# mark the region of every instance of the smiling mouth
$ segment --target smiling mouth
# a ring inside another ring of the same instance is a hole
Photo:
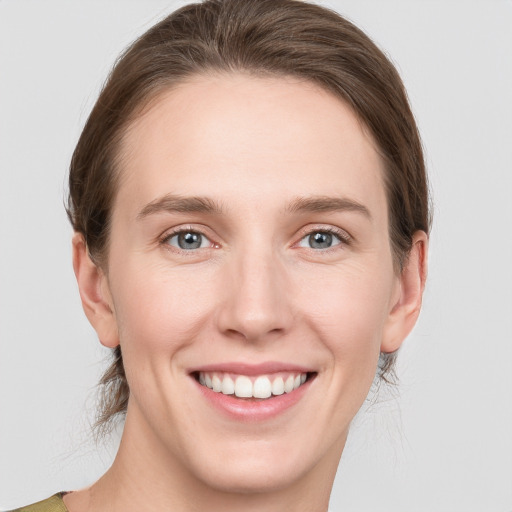
[[[252,399],[265,400],[277,396],[290,393],[301,387],[305,383],[313,378],[317,373],[282,372],[270,375],[250,376],[219,372],[201,372],[194,373],[195,379],[203,386],[210,389],[216,393],[220,393],[242,399]]]

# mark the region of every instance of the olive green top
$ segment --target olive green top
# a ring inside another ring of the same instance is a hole
[[[68,512],[66,507],[62,499],[62,493],[58,493],[53,496],[47,499],[34,504],[16,509],[10,512]]]
[[[62,499],[62,495],[67,493],[58,493],[53,496],[47,499],[31,505],[24,507],[19,508],[8,512],[68,512],[68,511]]]

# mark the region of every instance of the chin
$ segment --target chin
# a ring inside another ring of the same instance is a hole
[[[320,472],[324,478],[331,473],[333,479],[347,435],[342,436],[332,445],[328,446],[321,442],[314,442],[319,437],[307,435],[297,437],[293,432],[287,432],[287,436],[270,439],[239,439],[231,444],[217,440],[215,453],[202,451],[201,457],[188,458],[195,468],[189,467],[200,481],[208,487],[225,493],[244,494],[277,493],[294,487],[316,472]]]
[[[222,464],[217,464],[210,471],[202,466],[200,478],[207,486],[218,491],[233,494],[247,494],[276,493],[290,488],[304,476],[308,471],[304,464],[299,467],[295,464],[283,463],[278,463],[274,460],[267,460],[259,457],[252,459],[241,459],[233,464],[232,461],[225,460]]]

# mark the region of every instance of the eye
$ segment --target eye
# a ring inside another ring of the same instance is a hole
[[[298,245],[301,247],[307,247],[313,249],[328,249],[342,243],[341,237],[332,232],[325,230],[318,230],[311,233],[301,239]]]
[[[187,230],[178,232],[167,237],[164,241],[169,245],[185,251],[211,247],[213,246],[212,242],[204,235],[195,231]]]

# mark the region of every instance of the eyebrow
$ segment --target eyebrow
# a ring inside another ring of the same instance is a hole
[[[147,203],[138,214],[136,219],[140,220],[150,215],[164,212],[173,213],[210,213],[218,215],[222,213],[223,209],[221,205],[210,198],[199,196],[183,197],[178,195],[168,194]]]
[[[297,198],[287,205],[286,210],[291,213],[328,212],[350,211],[360,213],[362,214],[370,220],[372,219],[370,211],[362,204],[354,200],[348,198],[325,196],[313,196],[311,197],[301,197]]]
[[[221,215],[224,211],[221,204],[208,197],[198,196],[185,197],[171,194],[167,194],[152,201],[144,206],[137,216],[138,221],[150,215],[164,212],[171,213],[208,213],[217,215]],[[345,198],[326,196],[313,196],[309,197],[300,197],[293,200],[285,207],[285,212],[292,213],[338,212],[343,211],[350,211],[357,212],[362,214],[371,220],[372,217],[369,210],[363,205],[351,199]]]

